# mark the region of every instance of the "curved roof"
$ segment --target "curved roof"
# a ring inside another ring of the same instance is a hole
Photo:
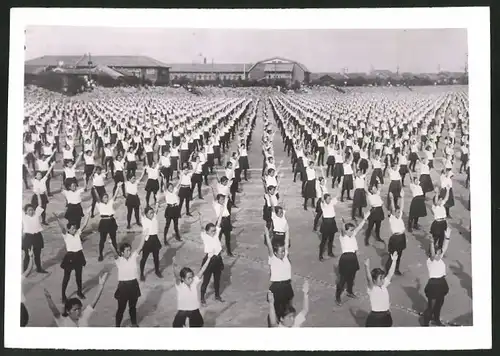
[[[305,72],[310,73],[310,71],[302,64],[296,61],[281,57],[271,57],[273,58],[268,58],[257,62],[250,68],[248,69],[249,73],[253,68],[259,64],[263,64],[265,62],[273,60],[278,60],[290,62],[291,63],[276,63],[277,66],[278,65],[286,65],[293,64],[297,65]],[[274,66],[275,64],[269,64],[273,66],[271,70],[269,71],[274,71]]]

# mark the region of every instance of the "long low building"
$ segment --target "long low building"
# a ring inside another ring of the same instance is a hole
[[[161,62],[146,56],[96,56],[86,54],[78,56],[66,55],[56,56],[52,55],[39,57],[25,62],[25,74],[36,74],[44,70],[52,70],[58,68],[88,69],[90,74],[91,70],[97,67],[104,71],[106,67],[123,75],[128,76],[134,76],[141,79],[150,81],[156,85],[168,85],[170,82],[170,77],[169,66]]]

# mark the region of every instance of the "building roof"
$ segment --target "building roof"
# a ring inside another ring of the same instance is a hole
[[[56,56],[52,55],[44,56],[29,60],[25,62],[25,65],[36,66],[58,66],[59,62],[63,62],[63,66],[72,66],[76,67],[81,66],[88,66],[89,59],[91,60],[93,65],[102,65],[112,67],[163,67],[165,68],[169,66],[166,64],[146,56],[106,56],[92,55],[89,57],[87,53],[82,55],[66,55]]]
[[[273,60],[278,60],[290,62],[299,66],[304,72],[309,73],[311,72],[307,69],[307,67],[300,63],[296,61],[281,57],[271,57],[273,58],[268,58],[260,61],[254,64],[249,70],[249,71],[253,69],[253,67],[264,62],[270,61]]]
[[[265,72],[292,72],[294,67],[295,63],[267,63],[269,64],[265,64],[264,69]]]
[[[247,73],[252,66],[252,64],[236,63],[209,63],[205,64],[201,63],[178,63],[176,64],[169,64],[170,72],[201,73],[243,73],[245,70]]]
[[[316,73],[312,73],[310,77],[311,80],[317,80],[323,78],[327,76],[333,79],[344,79],[344,77],[341,73],[331,72],[320,72]]]
[[[371,74],[373,74],[382,77],[390,77],[394,76],[395,73],[394,73],[389,70],[385,69],[375,69],[377,70],[372,70]]]

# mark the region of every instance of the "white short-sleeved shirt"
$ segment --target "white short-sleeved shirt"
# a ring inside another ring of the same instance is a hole
[[[301,327],[304,322],[306,321],[305,313],[301,311],[299,314],[297,314],[294,320],[292,327]],[[279,323],[278,326],[279,327],[285,327],[283,324]]]
[[[136,195],[137,195],[138,189],[138,183],[133,183],[129,181],[128,180],[125,184],[125,189],[127,193],[127,194]]]
[[[33,216],[30,216],[26,214],[23,214],[22,222],[23,224],[23,229],[24,233],[33,234],[35,234],[42,231],[43,229],[40,223],[40,217],[44,210],[44,209],[39,206],[38,206],[35,211]]]
[[[308,180],[312,180],[316,179],[316,173],[315,169],[311,168],[306,168],[307,181]]]
[[[217,185],[217,190],[218,194],[223,194],[221,195],[228,196],[230,193],[230,187],[227,185],[223,185],[219,183]]]
[[[222,217],[229,217],[230,215],[229,210],[228,212],[227,206],[222,205],[217,202],[214,202],[213,205],[216,215],[216,217],[219,217],[222,211]]]
[[[383,205],[382,199],[381,199],[380,195],[376,194],[369,194],[367,195],[368,201],[371,207],[379,207]]]
[[[445,219],[446,217],[446,210],[444,206],[438,205],[433,205],[432,207],[432,211],[435,219]]]
[[[207,254],[212,254],[217,255],[222,251],[222,247],[219,239],[220,229],[221,228],[217,227],[216,232],[213,237],[209,235],[204,231],[201,234],[201,238],[203,242],[204,246],[204,252]]]
[[[389,218],[390,227],[393,234],[403,234],[405,231],[405,227],[404,222],[402,218],[398,218],[395,216],[391,214],[391,215]]]
[[[114,163],[115,172],[122,171],[123,171],[124,166],[123,161],[121,161],[115,160]]]
[[[273,212],[271,215],[272,220],[273,224],[273,230],[277,232],[285,233],[287,230],[288,226],[287,221],[285,217],[285,213],[283,213],[283,217],[279,217]]]
[[[356,177],[354,180],[354,188],[357,189],[364,189],[365,187],[365,181],[364,176],[360,177]]]
[[[368,293],[370,300],[371,310],[375,312],[382,312],[390,310],[390,302],[389,293],[386,287],[391,283],[385,278],[384,283],[381,287],[373,286],[372,289],[368,289]]]
[[[182,173],[181,176],[181,185],[186,186],[190,186],[191,184],[192,173],[188,173],[186,174]]]
[[[73,235],[67,233],[63,235],[64,240],[66,247],[67,252],[77,252],[83,250],[83,248],[80,235],[80,231],[79,230]]]
[[[44,194],[46,191],[46,184],[47,178],[43,178],[39,180],[37,179],[32,179],[32,189],[33,193],[38,194]]]
[[[202,280],[198,276],[194,276],[193,280],[190,286],[189,286],[182,282],[176,285],[177,295],[177,309],[180,311],[192,311],[196,310],[200,308],[200,304],[198,296],[198,286]]]
[[[115,262],[118,270],[118,281],[129,281],[137,279],[138,273],[137,267],[138,265],[137,261],[138,253],[134,251],[128,259],[127,259],[122,256],[118,257]]]
[[[94,310],[89,304],[83,311],[80,318],[79,319],[76,323],[71,319],[69,317],[65,317],[61,315],[59,318],[55,318],[55,321],[58,327],[88,327],[89,325],[89,320],[92,315],[94,311]]]
[[[427,260],[427,266],[429,274],[429,278],[440,278],[445,276],[446,274],[446,266],[443,260],[442,259],[436,260],[431,260],[429,257]]]
[[[159,172],[158,169],[149,167],[146,167],[146,170],[148,175],[148,179],[150,179],[157,180],[159,176]]]
[[[410,184],[410,189],[412,193],[413,198],[414,197],[423,195],[423,191],[420,185]]]
[[[81,188],[74,191],[74,192],[70,190],[63,190],[63,194],[64,194],[67,200],[68,204],[80,204],[82,200],[81,198],[81,194],[82,194],[84,190]]]
[[[401,176],[398,171],[392,170],[389,171],[390,180],[401,180]]]
[[[341,248],[342,253],[346,253],[359,251],[358,250],[358,246],[356,238],[352,236],[342,235],[339,237]]]
[[[269,257],[269,262],[271,273],[270,282],[280,281],[286,281],[291,279],[291,265],[290,263],[287,252],[282,260],[274,255]]]
[[[158,235],[158,222],[156,214],[152,219],[147,218],[143,219],[142,223],[143,227],[143,231],[145,236],[145,240],[147,241],[150,235]]]
[[[326,204],[326,203],[322,201],[321,204],[321,206],[323,218],[334,218],[335,216],[335,208],[334,208],[337,203],[337,199],[335,198],[331,198],[331,200],[329,204]]]
[[[275,194],[271,195],[270,194],[266,194],[265,196],[264,194],[264,198],[268,207],[277,206],[278,204],[278,199]]]
[[[75,175],[75,171],[74,167],[64,167],[64,173],[66,178],[73,178],[77,175]]]
[[[97,207],[100,214],[101,215],[103,215],[110,216],[115,214],[115,211],[113,206],[114,204],[114,200],[109,198],[108,203],[98,203]]]
[[[167,204],[174,205],[178,205],[180,201],[179,197],[175,191],[173,192],[171,192],[167,190],[165,193],[165,199]]]

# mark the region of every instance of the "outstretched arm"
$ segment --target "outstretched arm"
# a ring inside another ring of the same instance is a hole
[[[99,286],[95,296],[93,300],[90,304],[90,306],[94,309],[100,298],[104,287],[104,285],[107,279],[108,273],[106,272],[99,277]]]
[[[55,319],[59,319],[61,316],[60,310],[57,307],[53,301],[51,296],[47,289],[44,289],[44,294],[46,298],[48,305]]]
[[[197,277],[201,279],[209,264],[211,259],[214,255],[215,254],[211,254],[213,253],[209,254],[205,262],[197,274]]]
[[[270,326],[273,327],[277,327],[278,325],[277,318],[274,305],[274,296],[272,291],[268,291],[268,298],[269,312],[269,316]]]
[[[367,283],[368,289],[370,289],[370,291],[373,287],[373,281],[371,276],[370,267],[370,260],[368,259],[366,259],[364,264],[365,266],[365,275]]]

